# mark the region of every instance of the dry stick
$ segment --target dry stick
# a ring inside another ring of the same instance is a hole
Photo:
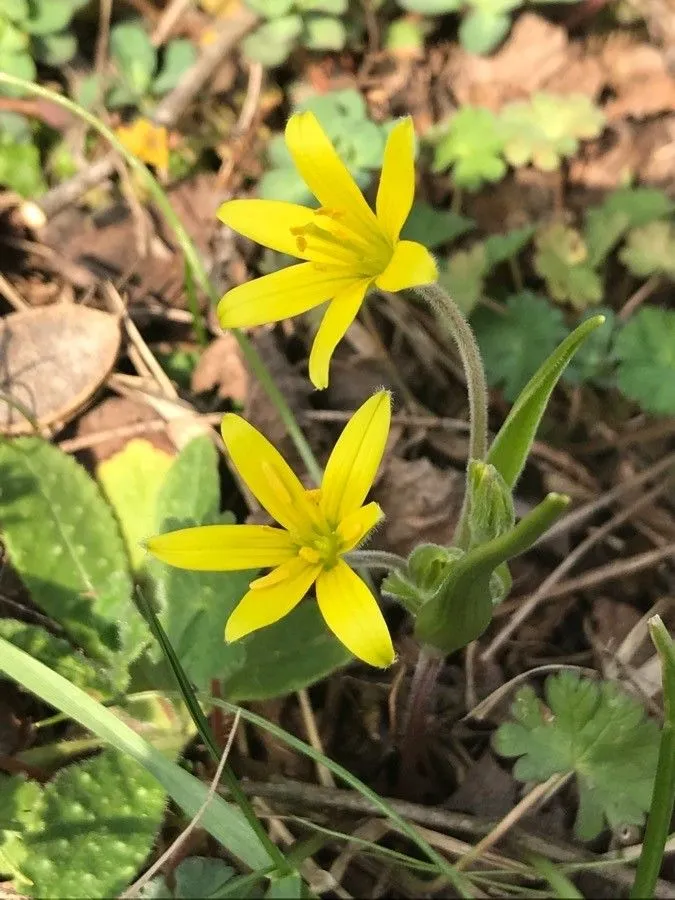
[[[192,4],[194,0],[172,0],[163,12],[154,29],[151,36],[151,43],[156,47],[162,45],[167,39],[183,14]]]
[[[665,547],[639,554],[621,562],[615,562],[590,570],[582,576],[563,582],[549,592],[545,599],[547,601],[572,593],[579,590],[584,590],[602,583],[635,573],[651,567],[671,557],[675,557],[675,543],[671,543]]]
[[[308,692],[306,689],[301,689],[297,693],[302,715],[304,725],[308,740],[313,749],[322,754],[325,755]],[[318,762],[316,766],[318,778],[322,785],[327,788],[335,788],[335,782],[332,774],[328,768]]]
[[[241,13],[227,20],[221,28],[215,41],[204,49],[200,57],[185,74],[178,85],[158,104],[152,117],[153,122],[170,127],[175,125],[185,109],[204,87],[223,58],[257,22],[257,16],[243,8]],[[46,193],[39,204],[46,217],[50,218],[62,209],[78,200],[83,193],[110,177],[114,173],[117,156],[116,151],[110,151],[105,156],[86,167],[71,179],[55,187]]]
[[[30,309],[30,305],[24,300],[13,285],[0,273],[0,294],[13,306],[15,310],[19,312]]]
[[[522,604],[481,655],[481,661],[488,662],[517,629],[535,610],[541,601],[549,595],[551,590],[574,565],[594,546],[631,517],[640,509],[650,503],[663,492],[671,479],[667,478],[661,481],[651,490],[623,509],[602,526],[592,533],[573,550],[541,584],[528,600]]]
[[[205,799],[203,803],[185,829],[147,871],[120,896],[120,900],[126,900],[135,896],[187,840],[199,823],[206,809],[216,793],[219,783],[233,743],[240,719],[240,712],[238,709],[235,715],[227,742]]]
[[[243,780],[240,787],[248,796],[264,798],[298,806],[305,817],[309,808],[324,811],[337,810],[359,816],[377,816],[382,814],[368,799],[354,791],[343,789],[330,790],[316,785],[293,781],[275,782],[258,782]],[[492,830],[496,823],[473,816],[436,807],[432,807],[392,798],[386,798],[387,804],[405,820],[434,829],[439,832],[456,831],[478,839]],[[511,836],[517,847],[525,851],[549,858],[558,863],[591,862],[599,858],[594,854],[563,842],[558,843],[540,835],[531,833],[517,825]],[[601,876],[613,884],[622,888],[631,887],[633,880],[633,872],[617,865],[602,869]],[[673,895],[663,891],[660,896],[667,897]],[[219,793],[227,793],[222,788]]]
[[[536,542],[534,546],[565,533],[582,524],[598,512],[638,487],[667,470],[675,464],[675,453],[671,453],[653,465],[627,480],[620,483],[594,500],[588,502],[569,513],[557,522]]]
[[[546,781],[538,785],[528,792],[516,806],[501,820],[495,828],[473,847],[471,851],[459,860],[456,866],[458,871],[464,870],[476,861],[486,850],[490,849],[507,834],[510,829],[526,814],[530,812],[548,799],[562,787],[571,778],[573,773],[555,774]]]
[[[100,86],[102,83],[105,72],[110,29],[110,25],[113,0],[99,0],[99,25],[95,50],[95,73],[98,79],[99,87],[98,92],[100,100]]]
[[[168,423],[166,419],[158,418],[110,428],[58,442],[59,449],[67,453],[73,453],[88,449],[115,438],[130,438],[149,433],[161,432],[166,430]],[[223,412],[201,415],[195,417],[209,425],[215,426],[219,425],[223,417]],[[187,413],[185,418],[192,417]]]

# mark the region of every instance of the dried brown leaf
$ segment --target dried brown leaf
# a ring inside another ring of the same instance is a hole
[[[121,336],[118,318],[109,314],[86,307],[63,303],[11,314],[0,321],[0,391],[26,406],[42,428],[58,422],[67,422],[80,410],[102,384],[112,369],[119,349]],[[4,403],[0,405],[0,431],[6,434],[30,433],[32,426],[16,409]]]

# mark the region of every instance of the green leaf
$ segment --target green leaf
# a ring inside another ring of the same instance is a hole
[[[323,13],[335,16],[340,16],[347,12],[348,8],[348,0],[295,0],[295,5],[297,9],[308,12]]]
[[[560,223],[555,223],[539,231],[535,238],[534,267],[538,274],[545,279],[549,291],[554,299],[560,302],[569,301],[578,311],[601,302],[603,295],[603,287],[601,279],[590,264],[588,250],[579,232]]]
[[[78,645],[91,657],[115,668],[120,679],[126,678],[126,666],[140,654],[149,637],[146,626],[131,599],[132,587],[126,555],[117,524],[95,483],[73,459],[55,447],[37,438],[28,437],[0,443],[0,524],[8,557],[30,593],[33,601],[55,619]]]
[[[585,238],[589,253],[589,262],[594,268],[605,260],[611,251],[629,228],[639,228],[667,215],[675,208],[675,204],[660,190],[644,187],[636,188],[620,188],[608,196],[600,207],[589,210],[586,215]]]
[[[155,96],[161,96],[174,88],[180,81],[185,72],[194,64],[197,58],[197,52],[192,42],[186,39],[175,39],[170,41],[165,50],[162,66],[158,75],[153,82],[152,91]]]
[[[38,626],[11,619],[0,619],[0,636],[61,675],[75,685],[89,692],[110,696],[116,691],[105,671],[101,671],[66,641]]]
[[[546,710],[530,686],[518,690],[512,709],[515,722],[502,724],[494,736],[495,749],[503,756],[519,758],[514,768],[514,776],[522,781],[543,781],[555,774],[576,773],[579,796],[579,806],[575,827],[576,835],[583,840],[591,840],[599,834],[606,820],[611,827],[643,824],[645,811],[649,809],[658,749],[658,728],[655,722],[645,719],[643,707],[614,683],[585,680],[570,672],[563,672],[546,679]]]
[[[24,836],[28,855],[23,866],[24,874],[34,882],[29,895],[38,898],[83,898],[115,896],[132,881],[151,849],[164,814],[166,794],[155,778],[138,763],[118,751],[109,749],[90,760],[64,768],[44,787],[40,820]]]
[[[299,15],[290,15],[265,22],[245,37],[242,46],[245,55],[250,59],[267,67],[274,67],[282,64],[287,59],[302,31],[303,21]]]
[[[475,222],[452,211],[438,210],[424,202],[417,202],[413,206],[402,231],[401,238],[421,243],[429,249],[435,249],[441,245],[451,242],[460,236],[475,228]]]
[[[503,315],[483,306],[475,312],[471,320],[484,360],[488,381],[491,386],[502,386],[506,400],[513,402],[535,372],[565,336],[567,332],[561,311],[555,308],[542,296],[526,291],[508,297],[505,304],[507,314]]]
[[[38,784],[18,776],[10,777],[0,774],[0,875],[10,876],[14,878],[22,889],[26,887],[22,872],[28,851],[23,838],[24,831],[33,824],[39,822],[42,790]]]
[[[245,0],[245,5],[254,12],[267,19],[273,20],[287,15],[292,9],[295,4],[294,0]]]
[[[442,265],[439,276],[439,283],[449,294],[465,315],[469,315],[481,298],[484,292],[484,281],[488,271],[488,266],[484,243],[477,242],[468,250],[457,251],[449,256]]]
[[[232,701],[259,700],[280,696],[299,690],[320,680],[351,661],[352,657],[343,645],[330,633],[313,598],[308,598],[300,604],[287,616],[273,625],[253,633],[239,642],[245,652],[245,662],[225,679],[225,693]]]
[[[111,30],[110,37],[110,53],[127,87],[139,99],[149,91],[157,65],[157,53],[141,23],[137,21],[127,21],[116,24]]]
[[[453,179],[457,185],[472,190],[477,190],[486,182],[495,182],[500,180],[506,172],[507,167],[502,158],[503,138],[496,116],[489,110],[481,107],[464,106],[452,118],[447,132],[436,145],[433,165],[434,171],[443,171],[454,165]]]
[[[235,876],[234,870],[219,858],[215,858],[195,856],[184,859],[173,871],[174,888],[170,889],[163,875],[155,877],[140,894],[142,900],[153,900],[163,898],[170,900],[199,900],[220,896],[221,888]]]
[[[258,182],[257,189],[258,196],[263,199],[277,200],[304,205],[317,205],[304,181],[294,168],[288,167],[286,168],[273,168],[266,171]]]
[[[614,352],[618,362],[617,385],[625,396],[641,404],[645,411],[658,415],[675,415],[675,311],[645,305],[638,310],[617,335],[614,345]]]
[[[41,37],[35,37],[32,43],[34,54],[36,59],[46,65],[55,66],[60,66],[70,61],[74,56],[77,50],[77,38],[73,32],[60,32],[58,33],[45,35]]]
[[[168,759],[110,711],[56,673],[0,638],[0,670],[35,695],[120,751],[129,755],[155,777],[188,817],[194,816],[202,807],[208,795],[208,786]],[[230,852],[254,870],[267,868],[272,862],[240,810],[216,794],[201,814],[200,825]]]
[[[22,23],[29,18],[30,13],[29,9],[28,0],[3,0],[3,4],[2,13],[4,17],[13,22]]]
[[[402,16],[387,25],[384,44],[384,49],[393,54],[398,52],[422,53],[424,48],[425,38],[425,32],[424,23],[407,16]]]
[[[563,374],[563,379],[571,384],[576,385],[592,382],[602,387],[609,387],[614,385],[613,369],[615,361],[615,355],[613,351],[613,344],[618,327],[616,315],[612,308],[599,308],[594,314],[602,314],[605,318],[605,322],[591,333],[580,347]]]
[[[347,32],[346,27],[342,21],[336,17],[323,15],[309,15],[304,18],[303,23],[302,43],[308,50],[323,50],[338,51],[344,48],[347,40]]]
[[[19,51],[15,52],[3,52],[2,59],[2,71],[7,74],[22,78],[28,81],[34,81],[37,77],[37,70],[34,61],[28,52]],[[0,85],[0,96],[19,97],[24,96],[24,91],[20,88],[9,85]],[[6,172],[0,171],[0,183],[8,184],[8,181],[2,181],[9,178]]]
[[[653,275],[665,275],[675,280],[675,222],[669,221],[654,221],[646,225],[631,230],[628,234],[627,242],[620,254],[620,259],[635,276],[646,277]]]
[[[98,465],[97,477],[105,495],[112,507],[119,522],[133,570],[137,571],[141,568],[146,555],[142,542],[155,533],[156,512],[155,507],[160,490],[174,459],[164,451],[158,449],[147,440],[133,439],[126,444],[123,449]]]
[[[460,8],[462,4],[462,0],[398,0],[400,6],[406,10],[432,16],[448,12],[454,11]]]
[[[265,896],[266,900],[299,900],[306,896],[305,886],[300,875],[297,872],[271,880],[269,887]]]
[[[48,189],[43,175],[42,164],[38,148],[33,143],[22,143],[0,140],[0,184],[27,198],[35,198],[40,196]]]
[[[521,228],[512,229],[505,234],[496,234],[488,237],[483,241],[488,265],[490,269],[503,262],[513,258],[528,244],[536,229],[536,226],[528,225]]]
[[[509,487],[513,488],[524,466],[537,430],[553,389],[575,352],[592,332],[604,322],[603,316],[594,316],[581,324],[563,341],[552,355],[547,359],[521,392],[490,448],[487,459],[500,473]]]
[[[40,36],[51,34],[62,31],[69,25],[77,6],[70,0],[29,0],[29,18],[22,21],[22,28],[30,34]]]
[[[499,44],[508,32],[511,24],[511,18],[506,14],[487,11],[480,9],[473,9],[462,20],[458,34],[460,42],[469,53],[480,55],[488,54]]]
[[[186,526],[196,523],[215,522],[220,506],[220,486],[218,470],[218,455],[215,447],[208,435],[193,438],[181,451],[166,475],[158,494],[156,504],[155,526],[161,530]]]
[[[504,146],[504,155],[510,164],[518,167],[531,163],[543,171],[553,171],[559,167],[561,159],[572,155],[577,151],[580,140],[598,137],[604,125],[604,115],[585,94],[554,95],[544,92],[535,93],[528,101],[520,101],[505,105],[499,116],[499,124]]]

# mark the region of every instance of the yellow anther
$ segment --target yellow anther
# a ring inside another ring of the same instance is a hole
[[[299,549],[298,554],[302,559],[311,564],[318,564],[321,560],[321,554],[316,548],[305,546],[303,546]]]

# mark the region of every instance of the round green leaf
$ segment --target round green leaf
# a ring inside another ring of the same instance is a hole
[[[131,91],[140,97],[149,90],[157,64],[157,54],[143,26],[139,22],[129,21],[116,24],[111,31],[110,38],[110,49],[111,55],[122,77]]]
[[[319,15],[309,15],[304,18],[304,28],[302,38],[303,45],[309,50],[328,50],[337,51],[344,48],[347,37],[347,32],[345,26],[341,20],[335,17]]]
[[[509,31],[511,20],[509,16],[501,13],[496,14],[478,9],[474,10],[464,17],[459,29],[459,38],[462,45],[468,52],[479,55],[487,54],[497,46]]]

